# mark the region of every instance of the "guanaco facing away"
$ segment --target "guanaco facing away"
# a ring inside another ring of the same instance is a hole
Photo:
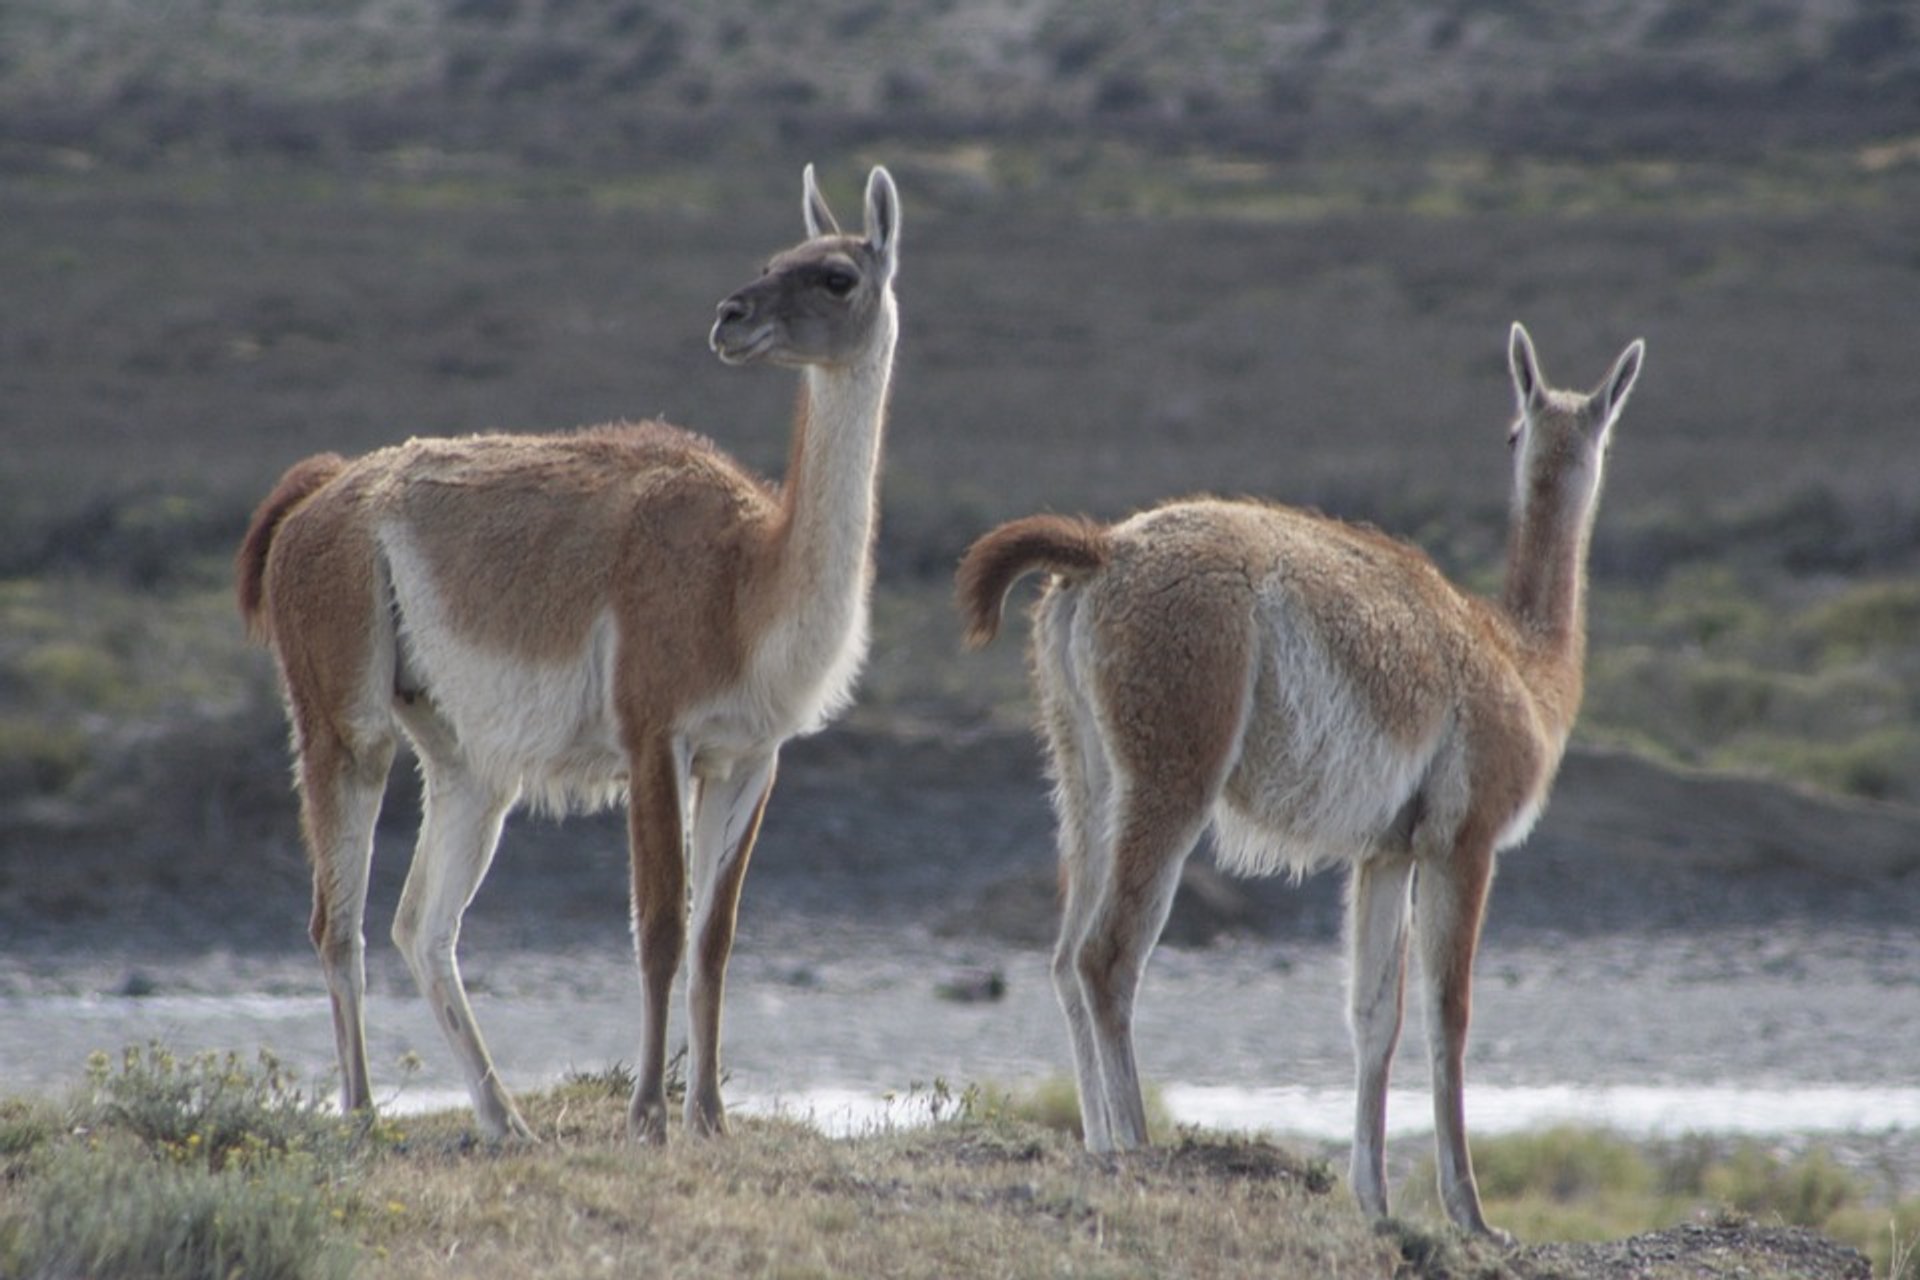
[[[817,729],[846,704],[865,653],[880,446],[898,324],[894,291],[901,218],[893,180],[877,167],[866,185],[864,236],[841,234],[807,167],[802,188],[807,240],[772,259],[761,277],[720,302],[709,344],[726,364],[771,363],[801,371],[802,391],[784,484],[756,479],[706,440],[658,422],[604,427],[566,435],[418,439],[350,461],[327,454],[296,463],[258,509],[236,561],[240,604],[251,631],[275,650],[292,723],[303,828],[315,879],[311,931],[329,986],[346,1109],[371,1107],[363,1026],[364,914],[373,831],[398,738],[412,741],[424,776],[425,816],[392,931],[462,1067],[481,1131],[494,1138],[532,1136],[482,1043],[454,958],[460,922],[492,859],[506,814],[522,799],[555,811],[629,801],[632,920],[644,997],[643,1034],[628,1124],[636,1137],[658,1142],[666,1136],[665,1049],[669,991],[687,939],[689,878],[694,911],[686,1126],[695,1132],[723,1132],[718,1057],[722,989],[740,889],[785,739]]]
[[[1548,389],[1526,330],[1514,324],[1508,352],[1519,412],[1510,436],[1515,478],[1504,596],[1497,604],[1457,590],[1420,551],[1373,531],[1283,506],[1208,499],[1168,503],[1111,526],[1044,514],[1006,523],[977,540],[958,569],[958,596],[974,648],[996,634],[1007,590],[1030,570],[1051,575],[1033,614],[1032,670],[1055,789],[1064,902],[1052,975],[1069,1029],[1086,1143],[1095,1151],[1135,1148],[1148,1138],[1131,1033],[1135,994],[1191,849],[1210,824],[1223,866],[1250,875],[1348,865],[1350,1022],[1359,1084],[1350,1181],[1365,1212],[1386,1215],[1385,1106],[1390,1064],[1401,1026],[1410,922],[1425,985],[1440,1187],[1449,1216],[1462,1227],[1486,1233],[1463,1121],[1463,1068],[1469,1021],[1471,970],[1496,853],[1523,840],[1542,808],[1581,698],[1586,554],[1609,436],[1640,371],[1645,344],[1631,343],[1593,394]]]

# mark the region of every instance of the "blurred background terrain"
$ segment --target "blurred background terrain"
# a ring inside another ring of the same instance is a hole
[[[798,171],[810,159],[848,222],[868,165],[889,164],[905,201],[903,336],[887,462],[874,661],[848,725],[794,748],[767,840],[803,841],[821,904],[864,891],[947,905],[990,875],[1045,874],[1050,840],[1015,638],[963,657],[947,595],[951,565],[991,522],[1040,507],[1109,517],[1180,492],[1255,493],[1381,524],[1479,587],[1496,585],[1506,503],[1506,325],[1526,321],[1557,384],[1590,385],[1631,337],[1649,339],[1649,362],[1618,439],[1596,537],[1590,693],[1566,787],[1536,841],[1541,861],[1634,853],[1649,868],[1691,851],[1701,875],[1786,867],[1889,911],[1920,863],[1920,361],[1920,17],[1888,0],[1722,5],[1711,0],[1073,3],[1064,0],[603,3],[568,0],[30,0],[0,9],[0,879],[0,913],[15,949],[147,927],[151,943],[205,946],[205,906],[244,887],[261,909],[218,922],[228,945],[302,946],[304,879],[270,663],[241,642],[227,566],[249,510],[287,464],[315,450],[361,451],[410,436],[667,416],[775,474],[785,458],[791,378],[723,369],[704,346],[713,304],[799,234]],[[597,894],[620,893],[618,826],[602,820],[534,837],[593,845]],[[1703,911],[1699,886],[1672,896],[1617,890],[1603,924]],[[406,840],[410,802],[399,770],[388,834]],[[1513,909],[1549,925],[1564,900]],[[1794,879],[1772,909],[1814,901]]]
[[[292,461],[427,435],[669,417],[775,475],[785,461],[793,378],[721,367],[705,346],[714,304],[800,235],[800,169],[809,160],[848,224],[869,165],[888,164],[904,199],[903,332],[887,453],[872,663],[846,722],[789,748],[745,898],[728,1048],[732,1093],[1036,1076],[1066,1063],[1040,952],[1052,933],[1051,821],[1027,715],[1019,625],[984,654],[962,655],[948,582],[964,546],[995,521],[1041,508],[1111,517],[1177,493],[1252,493],[1382,525],[1478,588],[1496,587],[1507,507],[1507,325],[1525,321],[1557,386],[1590,386],[1634,336],[1650,351],[1615,444],[1594,542],[1589,698],[1555,799],[1529,845],[1503,861],[1480,969],[1471,1104],[1499,1130],[1503,1097],[1546,1085],[1589,1099],[1643,1086],[1762,1099],[1770,1135],[1814,1127],[1778,1101],[1804,1086],[1881,1099],[1833,1148],[1875,1192],[1852,1239],[1913,1240],[1920,1130],[1883,1107],[1913,1094],[1920,902],[1920,16],[1909,0],[805,0],[10,0],[0,11],[0,1087],[71,1080],[86,1052],[152,1033],[184,1048],[268,1039],[317,1076],[331,1059],[277,693],[268,656],[243,644],[229,566],[250,509]],[[1315,1089],[1347,1107],[1336,882],[1229,884],[1197,858],[1142,1004],[1143,1061],[1159,1081]],[[621,821],[516,821],[465,929],[463,959],[514,1084],[625,1053],[634,1029]],[[458,1092],[443,1048],[385,934],[417,811],[404,765],[383,821],[369,922],[376,1075]],[[985,974],[1002,998],[961,1007],[933,996]]]

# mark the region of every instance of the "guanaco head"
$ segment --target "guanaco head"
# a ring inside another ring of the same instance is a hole
[[[1602,383],[1590,394],[1551,389],[1545,382],[1532,341],[1524,327],[1516,321],[1510,332],[1509,363],[1518,402],[1518,413],[1508,439],[1514,454],[1516,505],[1521,512],[1549,502],[1559,509],[1586,507],[1597,492],[1612,429],[1640,372],[1645,340],[1635,340],[1621,354]]]
[[[891,177],[882,166],[872,169],[865,193],[865,235],[843,234],[816,185],[813,167],[808,164],[803,173],[803,211],[808,239],[771,259],[759,279],[721,301],[709,345],[724,362],[737,365],[766,361],[785,367],[849,364],[890,336],[895,322],[892,282],[896,269],[900,221],[898,197]]]

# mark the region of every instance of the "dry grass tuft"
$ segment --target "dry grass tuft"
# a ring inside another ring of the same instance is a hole
[[[664,1149],[635,1148],[624,1136],[624,1101],[607,1090],[570,1086],[529,1101],[529,1120],[543,1141],[532,1148],[462,1150],[453,1139],[459,1117],[428,1117],[408,1126],[392,1151],[369,1167],[354,1218],[371,1253],[366,1276],[519,1276],[538,1270],[572,1275],[911,1276],[1390,1275],[1395,1258],[1315,1167],[1265,1143],[1191,1137],[1138,1157],[1113,1162],[1088,1156],[1065,1134],[1017,1119],[959,1119],[843,1140],[786,1120],[738,1120],[724,1143],[675,1139]]]

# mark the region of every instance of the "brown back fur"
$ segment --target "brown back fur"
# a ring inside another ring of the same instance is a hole
[[[657,621],[689,607],[698,584],[737,582],[737,567],[713,562],[733,550],[733,542],[770,523],[776,504],[771,487],[735,464],[704,438],[661,423],[601,427],[557,438],[506,436],[415,442],[393,463],[393,508],[431,568],[462,632],[482,646],[535,659],[556,660],[578,650],[593,619],[609,604],[639,591],[657,598],[634,602],[633,619],[653,617],[655,634],[672,632]],[[507,601],[539,601],[538,609],[499,607]],[[717,629],[708,623],[695,630],[712,640]]]

